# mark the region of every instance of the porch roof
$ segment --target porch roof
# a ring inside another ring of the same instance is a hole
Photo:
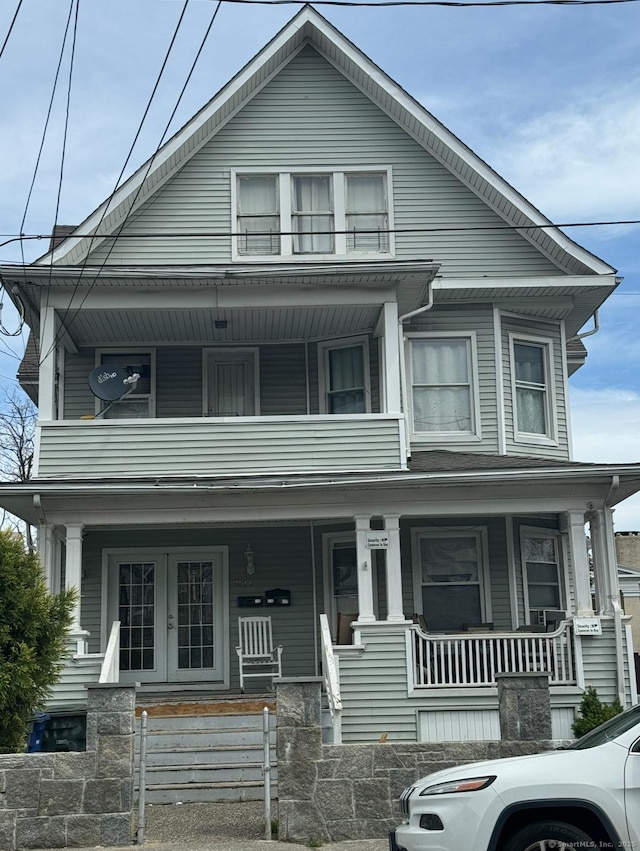
[[[486,495],[501,494],[494,507],[513,503],[513,510],[527,511],[526,503],[531,493],[531,510],[545,504],[545,510],[554,511],[615,505],[640,490],[640,463],[615,465],[433,450],[414,454],[410,470],[346,473],[215,476],[159,476],[131,477],[125,480],[108,478],[51,480],[33,480],[21,483],[0,482],[0,500],[4,508],[32,524],[41,523],[45,511],[76,505],[99,513],[100,508],[138,506],[142,497],[148,512],[178,503],[186,510],[194,509],[193,523],[198,512],[207,508],[208,517],[217,497],[233,508],[247,502],[250,493],[256,497],[248,502],[265,518],[278,516],[294,503],[293,519],[304,519],[307,508],[315,518],[321,506],[335,517],[352,517],[370,503],[374,492],[372,514],[379,514],[385,490],[391,504],[413,505],[410,513],[429,512],[428,504],[444,500],[453,514],[459,501],[477,506],[476,514],[492,513]]]

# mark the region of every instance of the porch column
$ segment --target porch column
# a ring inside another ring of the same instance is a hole
[[[566,512],[567,529],[569,538],[574,586],[576,614],[580,616],[593,616],[590,582],[590,573],[585,531],[585,517],[584,512],[575,510]]]
[[[56,568],[56,543],[54,531],[54,526],[43,522],[39,527],[38,536],[38,552],[42,566],[47,588],[50,593],[56,593],[59,589],[59,574]]]
[[[387,621],[404,622],[402,591],[401,560],[399,522],[400,515],[384,515],[385,528],[389,536],[389,546],[386,552],[386,579],[387,601]]]
[[[39,371],[39,388],[38,395],[39,419],[45,421],[56,419],[56,365],[57,361],[56,324],[55,308],[49,306],[42,309],[41,314],[40,348],[41,356]]]
[[[356,535],[358,594],[359,612],[358,619],[359,623],[375,622],[376,618],[374,613],[373,602],[372,557],[371,551],[367,546],[367,534],[370,530],[370,523],[371,517],[367,515],[359,515],[354,517],[356,526]]]
[[[599,613],[607,615],[613,614],[613,598],[618,596],[614,589],[618,585],[612,586],[612,581],[609,549],[607,545],[607,529],[605,513],[602,509],[589,513],[589,524],[593,564],[594,579],[596,594],[596,608]]]
[[[400,388],[400,349],[398,315],[397,302],[386,302],[383,308],[383,361],[384,365],[383,376],[384,410],[388,413],[400,413],[401,409]]]
[[[81,609],[82,553],[82,540],[83,524],[67,524],[66,530],[65,588],[77,588],[77,599],[74,607],[72,624],[70,628],[71,638],[76,640],[78,653],[86,653],[86,646],[85,639],[88,634],[82,630],[80,621]]]

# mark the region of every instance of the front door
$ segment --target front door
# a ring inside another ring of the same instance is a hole
[[[205,370],[205,416],[254,416],[257,412],[258,403],[257,384],[257,350],[253,349],[220,348],[206,351]]]
[[[130,551],[111,551],[108,555],[108,577],[109,591],[108,622],[120,620],[120,681],[163,682],[224,681],[228,666],[227,636],[228,632],[226,562],[226,551],[220,547],[212,550]]]

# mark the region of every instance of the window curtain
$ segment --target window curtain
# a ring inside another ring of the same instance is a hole
[[[349,251],[389,251],[388,221],[385,176],[380,174],[354,174],[346,176],[346,212],[347,242]],[[359,231],[378,231],[370,233],[363,233]]]
[[[433,341],[417,340],[412,342],[413,402],[413,412],[414,428],[416,432],[467,432],[471,430],[471,398],[466,340],[443,340]]]
[[[238,177],[238,232],[242,235],[238,237],[239,254],[279,254],[280,248],[277,179],[277,175],[249,175]]]
[[[422,538],[421,543],[421,559],[422,583],[445,583],[478,582],[479,574],[477,542],[475,537],[437,538]]]
[[[547,433],[545,410],[546,405],[545,394],[546,385],[545,380],[544,351],[542,347],[523,344],[514,344],[518,430],[524,432],[543,435]]]
[[[293,184],[293,209],[294,253],[333,253],[334,236],[333,238],[334,222],[330,176],[294,176],[292,180]]]
[[[466,623],[482,623],[479,557],[476,537],[456,537],[447,538],[439,537],[423,537],[420,542],[420,551],[423,611],[428,629],[435,632],[443,630],[461,630]]]
[[[561,600],[559,578],[559,566],[555,539],[551,537],[526,537],[523,545],[527,574],[527,585],[530,608],[539,609],[560,609]]]
[[[328,408],[330,414],[366,413],[364,377],[363,346],[357,346],[337,348],[328,350]]]

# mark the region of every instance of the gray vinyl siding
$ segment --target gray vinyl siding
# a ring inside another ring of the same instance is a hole
[[[413,233],[397,233],[396,256],[400,259],[432,259],[441,264],[441,274],[467,277],[557,274],[559,269],[515,231],[502,228],[494,231],[486,229],[504,224],[502,219],[310,46],[306,47],[200,150],[130,220],[123,232],[128,237],[150,232],[167,234],[167,239],[123,239],[106,258],[110,247],[107,243],[91,254],[91,263],[201,263],[230,261],[232,219],[229,170],[264,167],[298,169],[391,166],[393,170],[392,195],[396,229],[412,229]],[[198,231],[223,235],[197,237],[188,235]],[[186,234],[180,238],[168,237],[168,233]],[[438,233],[427,229],[452,228]]]
[[[529,318],[520,320],[516,318],[502,317],[502,354],[504,378],[504,405],[507,453],[565,460],[569,460],[569,442],[567,416],[567,402],[563,366],[563,360],[566,356],[562,343],[560,322],[539,322]],[[551,366],[550,384],[552,384],[555,396],[555,403],[552,407],[552,414],[555,418],[556,440],[557,445],[538,443],[521,438],[516,440],[515,403],[512,386],[512,369],[509,334],[537,337],[552,343],[553,359]]]
[[[478,400],[479,408],[481,440],[474,439],[456,439],[455,443],[436,438],[429,439],[422,436],[412,439],[413,451],[434,448],[447,448],[463,450],[469,452],[496,453],[498,449],[497,392],[496,387],[494,333],[492,308],[488,306],[469,308],[436,308],[419,315],[412,321],[405,324],[404,329],[405,336],[415,333],[475,333],[476,347],[478,386],[474,388]],[[407,353],[408,361],[411,353]]]
[[[311,560],[311,540],[309,526],[273,527],[191,529],[123,530],[87,532],[83,541],[83,577],[81,615],[82,628],[90,630],[89,646],[92,652],[100,651],[101,599],[106,593],[102,583],[103,550],[113,548],[149,549],[189,547],[228,547],[229,561],[229,634],[227,651],[230,661],[231,689],[239,688],[237,656],[234,649],[238,642],[238,617],[269,613],[272,619],[274,643],[283,645],[283,675],[288,676],[313,676],[316,672],[316,652],[314,642],[314,622],[317,613],[314,605]],[[261,595],[273,588],[291,589],[292,598],[291,607],[265,607],[257,609],[238,608],[237,597],[255,593]],[[249,541],[255,553],[256,574],[251,577],[246,574],[244,552]]]
[[[614,619],[601,617],[602,636],[584,636],[580,638],[581,643],[584,672],[585,686],[593,686],[596,690],[600,699],[605,702],[612,703],[617,697],[617,673]],[[626,643],[623,639],[623,645],[625,656],[625,692],[629,696]]]
[[[404,632],[389,629],[384,632],[377,630],[363,630],[362,639],[365,651],[356,654],[352,652],[340,653],[338,662],[343,709],[342,716],[342,738],[344,743],[355,742],[376,742],[385,734],[388,741],[416,741],[416,705],[407,698],[407,656]]]
[[[93,350],[82,350],[76,354],[66,352],[64,362],[63,415],[65,419],[78,419],[82,416],[94,414],[96,409],[96,400],[89,388],[88,379],[90,373],[95,366],[95,354]]]

